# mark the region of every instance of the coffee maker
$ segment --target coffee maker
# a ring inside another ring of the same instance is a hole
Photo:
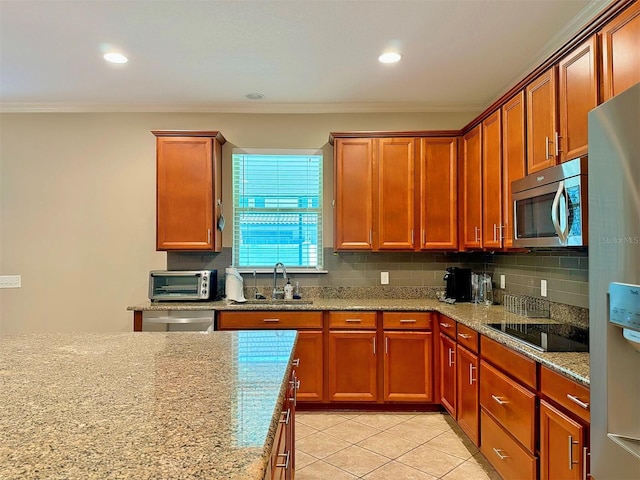
[[[447,267],[446,272],[443,279],[446,281],[445,299],[450,301],[452,300],[458,302],[469,302],[471,299],[471,269],[467,268],[453,267]]]

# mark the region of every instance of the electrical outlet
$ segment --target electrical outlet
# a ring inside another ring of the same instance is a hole
[[[547,281],[545,280],[541,280],[541,296],[543,297],[547,297]]]
[[[21,275],[5,275],[0,277],[0,288],[21,288]]]
[[[389,272],[381,272],[381,274],[380,281],[382,285],[388,285],[389,283]]]
[[[500,277],[500,287],[501,289],[505,289],[506,287],[506,278],[504,274],[501,274]]]

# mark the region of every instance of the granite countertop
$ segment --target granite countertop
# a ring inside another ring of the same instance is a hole
[[[235,480],[263,480],[280,415],[296,337],[295,331],[265,331],[252,332],[73,334],[28,334],[4,337],[0,341],[0,475],[3,480],[45,479],[184,479],[207,478]]]
[[[171,302],[154,303],[148,302],[127,307],[132,311],[211,310],[216,311],[296,310],[307,311],[346,310],[363,311],[379,310],[392,311],[437,311],[513,349],[551,369],[585,386],[589,386],[590,380],[589,352],[541,352],[487,326],[488,323],[496,323],[504,321],[511,323],[525,323],[540,322],[540,319],[532,319],[509,313],[501,304],[488,306],[469,303],[447,304],[434,299],[314,299],[312,304],[287,304],[251,303],[237,304],[224,301],[193,303]],[[544,318],[543,322],[554,322]]]

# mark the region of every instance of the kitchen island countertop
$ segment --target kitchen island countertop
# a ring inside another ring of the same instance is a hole
[[[295,331],[271,331],[194,333],[31,334],[3,337],[0,342],[0,476],[3,480],[32,479],[194,479],[263,480],[279,419],[296,339]]]
[[[224,301],[187,303],[183,302],[150,302],[129,306],[128,310],[136,312],[153,311],[189,310],[238,311],[285,310],[304,311],[329,311],[333,310],[354,311],[437,311],[477,331],[481,334],[499,342],[553,370],[585,386],[590,386],[590,375],[589,352],[542,352],[514,339],[486,325],[490,323],[533,323],[555,321],[547,319],[532,319],[510,313],[501,305],[488,306],[471,303],[448,304],[434,299],[387,299],[383,298],[369,299],[354,298],[344,299],[314,299],[311,304],[253,303],[236,304]]]

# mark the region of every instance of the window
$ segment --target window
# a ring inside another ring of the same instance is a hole
[[[233,265],[238,268],[271,268],[278,262],[282,262],[287,268],[317,271],[322,269],[322,167],[323,159],[321,150],[265,150],[233,149],[232,157],[233,171]]]

